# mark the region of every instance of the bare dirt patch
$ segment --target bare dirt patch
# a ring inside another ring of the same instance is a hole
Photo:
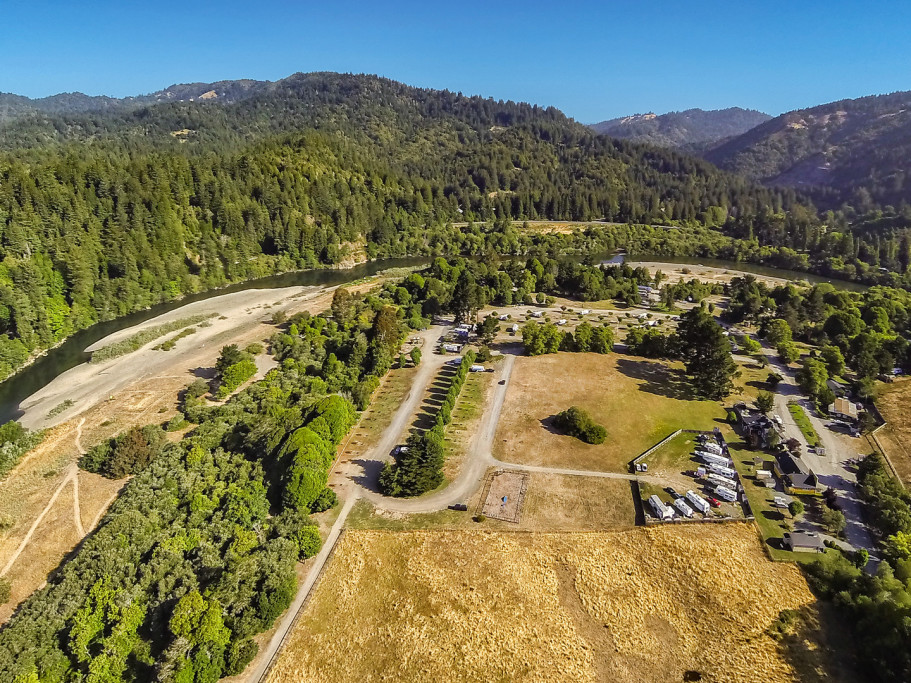
[[[765,633],[783,609],[812,605],[813,599],[799,571],[792,565],[768,562],[751,525],[641,529],[611,533],[549,534],[347,531],[308,607],[295,628],[266,681],[490,680],[529,681],[682,681],[687,671],[698,672],[703,681],[792,681],[799,676],[781,646]],[[817,665],[823,657],[819,652],[810,664]],[[811,632],[805,644],[815,646]]]
[[[718,402],[696,400],[689,385],[676,366],[620,354],[560,353],[534,357],[521,357],[516,360],[495,441],[493,454],[500,460],[525,464],[604,471],[626,472],[629,461],[677,429],[713,429],[726,415]],[[552,426],[552,417],[571,406],[580,406],[608,430],[607,440],[602,445],[591,445],[557,432]]]
[[[494,519],[498,519],[514,523],[518,523],[521,517],[523,500],[527,486],[528,474],[520,471],[498,470],[490,474],[485,485],[485,496],[480,509],[481,514]]]

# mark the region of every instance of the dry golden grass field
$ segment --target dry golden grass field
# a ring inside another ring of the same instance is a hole
[[[533,357],[519,357],[516,361],[494,444],[494,456],[506,462],[601,471],[627,471],[627,463],[678,428],[712,429],[724,420],[725,411],[718,402],[694,400],[690,385],[677,369],[665,363],[619,354],[560,353]],[[550,426],[551,417],[573,405],[581,407],[608,430],[607,440],[601,445],[589,445],[575,438],[556,433]]]
[[[877,437],[888,455],[899,476],[906,485],[911,485],[911,380],[902,380],[890,385],[884,385],[877,400],[876,405],[889,424],[877,433]]]
[[[484,487],[479,487],[467,502],[469,511],[440,510],[435,512],[411,514],[381,511],[363,499],[356,505],[347,521],[347,528],[378,530],[403,530],[430,529],[437,530],[478,529],[512,531],[599,531],[629,528],[635,525],[635,511],[629,482],[625,480],[540,473],[530,473],[519,524],[488,518],[481,524],[474,519]],[[496,469],[491,468],[485,477]]]
[[[694,671],[702,681],[791,681],[798,678],[787,647],[766,634],[784,608],[813,612],[813,597],[796,566],[770,562],[763,553],[754,527],[744,524],[665,527],[601,533],[538,534],[458,531],[418,532],[348,531],[266,681],[270,683],[289,681],[611,681],[622,682],[695,680]],[[819,673],[821,654],[818,642],[799,636],[800,659],[792,660],[804,670]]]

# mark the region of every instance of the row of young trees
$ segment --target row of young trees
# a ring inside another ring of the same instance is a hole
[[[425,431],[415,430],[408,438],[405,445],[383,469],[379,478],[380,489],[386,495],[400,497],[421,495],[438,487],[443,481],[443,467],[445,455],[445,427],[451,422],[453,409],[476,356],[473,351],[468,350],[463,357],[434,419],[434,427]]]

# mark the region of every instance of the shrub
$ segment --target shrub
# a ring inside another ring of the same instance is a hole
[[[182,412],[178,412],[165,424],[165,430],[169,432],[178,431],[188,426],[189,423]]]
[[[5,577],[0,577],[0,605],[5,604],[10,600],[11,594],[11,583],[9,579]]]
[[[312,504],[311,507],[311,512],[316,513],[323,512],[336,506],[338,502],[338,497],[334,490],[326,486],[323,490]]]
[[[298,545],[299,553],[299,559],[303,560],[316,555],[322,547],[322,540],[318,528],[312,525],[304,526],[295,534],[294,538]]]
[[[594,422],[586,412],[580,408],[573,406],[554,417],[554,424],[568,435],[573,436],[589,444],[600,444],[604,442],[607,433],[604,427]]]
[[[248,664],[254,659],[258,652],[258,646],[256,642],[249,638],[233,641],[228,650],[227,656],[225,664],[224,676],[233,676],[242,673]]]
[[[225,398],[256,373],[257,369],[256,364],[251,359],[244,359],[227,367],[221,374],[221,382],[217,394],[219,398]]]
[[[167,443],[163,431],[158,425],[149,425],[145,427],[134,427],[125,432],[94,447],[80,459],[79,464],[82,469],[99,474],[111,479],[118,479],[140,472],[145,469],[160,452]]]

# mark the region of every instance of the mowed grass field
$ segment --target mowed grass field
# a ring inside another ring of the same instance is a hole
[[[882,386],[876,404],[888,424],[875,435],[885,449],[899,476],[906,485],[911,485],[911,379],[904,379],[891,384]]]
[[[516,360],[494,444],[494,456],[506,462],[600,471],[626,472],[629,461],[679,428],[710,430],[722,423],[726,414],[721,403],[696,399],[678,365],[619,354],[559,353],[534,357],[521,357]],[[607,439],[602,445],[589,445],[575,438],[560,434],[550,425],[553,416],[573,405],[583,408],[608,431]]]
[[[289,681],[574,681],[758,681],[827,680],[825,646],[809,628],[796,635],[795,648],[772,639],[767,632],[784,608],[813,612],[813,598],[799,570],[794,565],[770,562],[762,551],[754,527],[745,524],[635,528],[623,532],[536,534],[466,531],[414,532],[348,531],[266,680],[270,683]]]

